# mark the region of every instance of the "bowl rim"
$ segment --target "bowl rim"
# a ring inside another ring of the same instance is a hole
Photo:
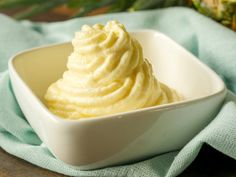
[[[191,59],[205,69],[214,77],[215,77],[220,86],[219,90],[211,94],[181,101],[159,105],[133,110],[108,115],[92,117],[88,118],[70,119],[62,118],[52,113],[42,102],[25,82],[21,77],[16,70],[14,66],[14,60],[15,60],[21,55],[44,48],[46,48],[58,46],[63,45],[67,45],[70,43],[69,41],[65,42],[61,42],[50,44],[43,45],[41,46],[35,47],[18,52],[11,57],[8,62],[8,67],[10,75],[10,80],[11,80],[13,79],[11,78],[16,76],[17,79],[20,83],[27,91],[41,108],[47,115],[47,118],[49,118],[53,121],[60,123],[66,124],[86,122],[94,121],[98,121],[106,119],[117,118],[121,118],[125,115],[136,114],[143,112],[148,112],[146,111],[152,112],[164,110],[174,109],[185,106],[187,104],[189,105],[198,102],[203,101],[215,96],[223,94],[226,95],[227,90],[225,85],[222,79],[217,75],[215,71],[214,71],[204,63],[202,62],[195,56],[189,51],[168,36],[156,30],[150,29],[140,29],[136,30],[132,30],[128,32],[133,33],[140,33],[144,32],[155,33],[152,35],[160,35],[165,38],[175,43],[177,48],[183,50],[189,54],[190,56],[191,54]]]

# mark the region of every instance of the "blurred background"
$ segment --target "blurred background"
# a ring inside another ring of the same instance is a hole
[[[121,12],[125,11],[131,13],[135,11],[169,7],[174,6],[183,6],[193,8],[199,12],[209,17],[227,27],[235,31],[236,31],[236,0],[0,0],[0,12],[8,15],[18,20],[27,19],[34,21],[44,21],[48,22],[55,21],[61,21],[72,18],[85,16],[89,16],[107,13]]]

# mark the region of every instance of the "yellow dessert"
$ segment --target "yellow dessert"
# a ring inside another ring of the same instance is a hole
[[[92,26],[84,25],[80,31],[76,33],[72,42],[74,50],[68,58],[67,66],[68,70],[64,72],[63,77],[51,85],[48,89],[45,98],[48,107],[52,112],[61,117],[71,119],[87,118],[111,114],[133,110],[173,102],[181,99],[176,92],[165,85],[157,81],[153,74],[152,67],[148,60],[143,57],[142,49],[139,42],[128,33],[123,25],[116,21],[109,21],[105,26],[98,24]]]

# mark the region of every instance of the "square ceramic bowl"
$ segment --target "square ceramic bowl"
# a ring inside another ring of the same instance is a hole
[[[43,97],[49,85],[61,77],[66,68],[67,57],[72,51],[72,47],[70,43],[59,44],[37,48],[17,54],[10,60],[9,65],[10,76],[12,84],[16,97],[23,112],[28,121],[41,139],[55,156],[68,164],[75,166],[81,169],[91,169],[137,161],[158,154],[179,149],[185,145],[190,140],[211,121],[216,114],[224,99],[226,91],[223,81],[212,70],[202,63],[194,56],[168,37],[156,31],[148,30],[143,30],[131,33],[141,44],[143,48],[145,57],[149,59],[153,66],[154,72],[159,80],[181,93],[185,99],[184,101],[127,112],[102,117],[74,120],[70,120],[62,119],[51,113],[45,105]]]

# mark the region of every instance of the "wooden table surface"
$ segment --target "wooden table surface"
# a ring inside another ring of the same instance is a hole
[[[211,148],[211,147],[205,145],[198,156],[195,160],[179,177],[236,177],[236,161]],[[38,167],[18,158],[8,154],[1,149],[0,150],[0,177],[66,177],[60,174],[49,171]]]

